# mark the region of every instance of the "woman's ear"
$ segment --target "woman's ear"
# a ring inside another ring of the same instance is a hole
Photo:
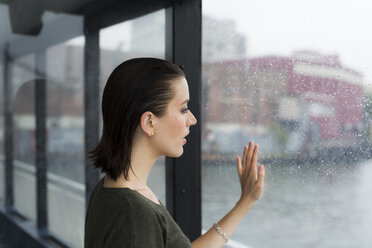
[[[141,128],[145,134],[149,136],[153,136],[155,134],[154,125],[155,117],[153,113],[149,111],[146,111],[146,112],[142,114],[140,121]]]

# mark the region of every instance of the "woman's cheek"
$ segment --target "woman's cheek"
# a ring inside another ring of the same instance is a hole
[[[174,120],[173,124],[175,129],[179,130],[183,130],[185,126],[185,122],[184,122],[183,118],[179,117],[176,117]]]

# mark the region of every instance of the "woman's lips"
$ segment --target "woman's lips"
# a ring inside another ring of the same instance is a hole
[[[190,132],[188,132],[184,138],[183,141],[185,145],[187,143],[186,136],[189,135]]]

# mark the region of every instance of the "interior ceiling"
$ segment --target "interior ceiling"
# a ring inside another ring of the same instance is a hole
[[[0,4],[0,48],[4,47],[5,43],[8,41],[10,41],[21,37],[24,35],[17,35],[12,33],[9,16],[8,7],[6,4]]]
[[[59,16],[57,14],[82,14],[85,4],[96,2],[97,4],[99,0],[66,0],[62,1],[58,0],[0,0],[0,49],[4,48],[6,42],[10,42],[26,36],[38,36],[44,24]]]
[[[29,8],[23,8],[19,7],[19,9],[23,9],[25,11],[29,11],[32,9],[41,9],[45,11],[50,11],[58,13],[81,14],[83,7],[88,3],[96,2],[97,4],[100,0],[62,0],[64,1],[56,0],[0,0],[0,3],[12,6],[12,5],[26,7],[33,6]],[[111,1],[106,1],[109,2]]]
[[[25,37],[37,37],[45,26],[53,21],[58,22],[57,18],[63,16],[94,14],[99,13],[108,7],[110,10],[115,9],[116,16],[124,15],[128,18],[133,18],[163,8],[171,6],[173,0],[86,0],[0,0],[0,50],[4,49],[6,43],[12,43],[13,41],[20,40]]]

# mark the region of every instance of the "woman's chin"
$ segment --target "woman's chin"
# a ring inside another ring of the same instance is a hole
[[[175,151],[166,155],[166,156],[170,157],[175,158],[181,157],[184,151],[183,150],[183,146],[179,151]]]

